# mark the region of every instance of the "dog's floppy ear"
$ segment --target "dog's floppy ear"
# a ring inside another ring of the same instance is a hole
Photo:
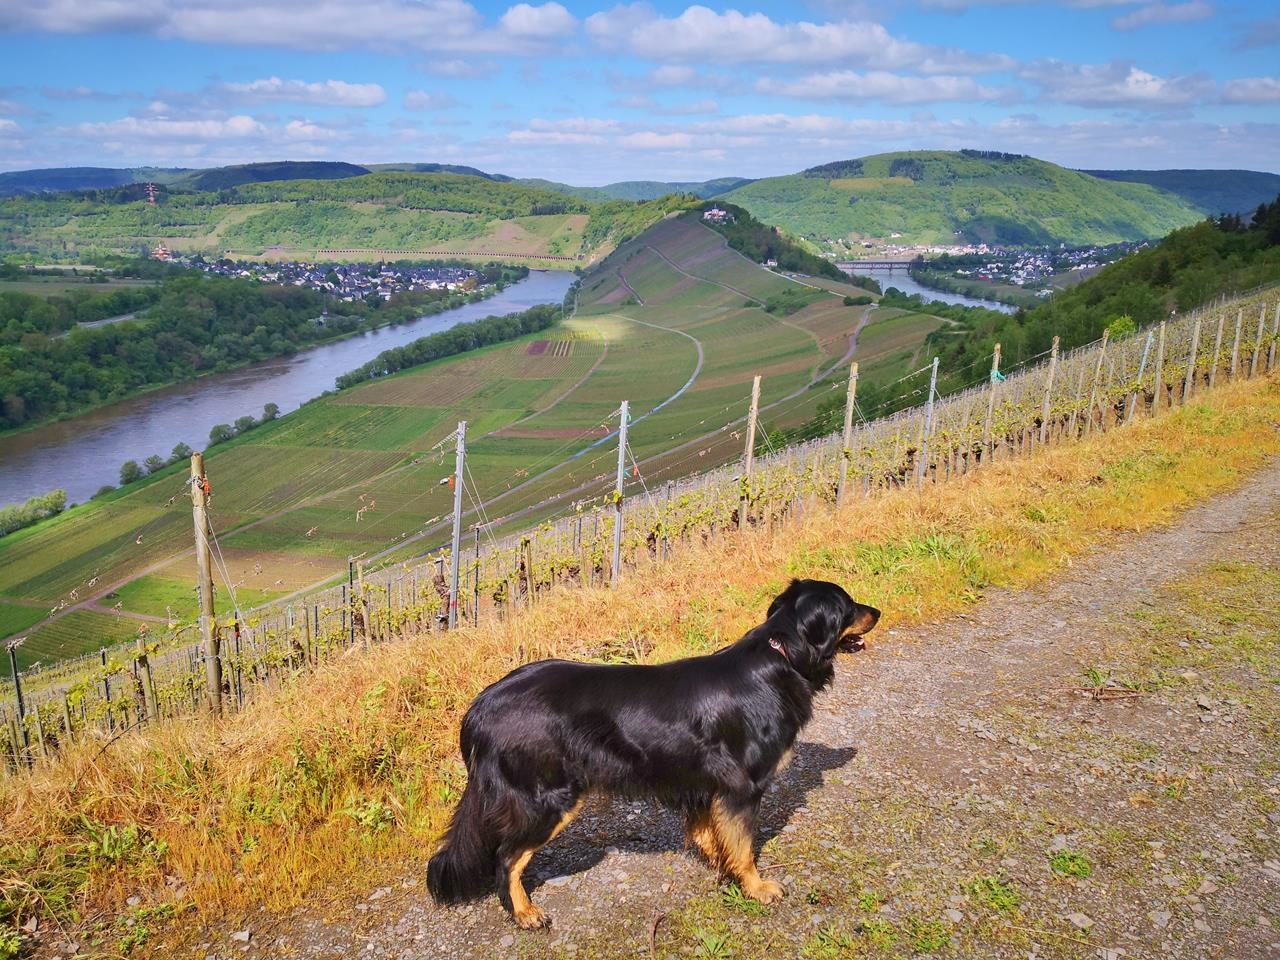
[[[854,601],[853,617],[845,632],[850,635],[860,637],[864,635],[874,628],[880,618],[881,612],[877,609]]]

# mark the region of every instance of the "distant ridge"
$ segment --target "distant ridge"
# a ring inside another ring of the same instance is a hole
[[[702,199],[709,199],[753,182],[749,179],[737,177],[723,177],[705,181],[681,182],[653,181],[621,181],[598,187],[579,187],[554,181],[536,178],[524,178],[518,182],[529,186],[561,193],[594,202],[604,202],[610,200],[645,201],[673,194],[693,194]]]
[[[1272,202],[1280,193],[1280,174],[1243,170],[1168,169],[1164,170],[1081,170],[1080,172],[1104,180],[1146,184],[1180,197],[1206,215],[1215,216],[1226,213],[1246,214],[1255,211],[1260,204]]]

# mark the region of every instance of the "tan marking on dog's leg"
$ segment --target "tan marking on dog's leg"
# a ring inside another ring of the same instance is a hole
[[[753,899],[766,904],[774,902],[785,895],[784,889],[776,882],[762,878],[757,870],[753,849],[753,837],[746,818],[729,812],[720,799],[716,797],[711,806],[711,823],[719,845],[723,852],[725,869],[738,881],[744,892]]]
[[[715,832],[710,819],[710,810],[699,813],[689,814],[686,823],[686,836],[689,842],[698,848],[713,869],[719,871],[723,870],[723,854],[718,844]]]
[[[523,885],[522,874],[535,853],[561,833],[580,812],[584,801],[580,800],[570,810],[565,812],[547,839],[536,847],[529,848],[519,854],[508,872],[508,891],[513,907],[513,915],[518,925],[525,929],[539,929],[550,925],[550,919],[542,910],[532,903]]]

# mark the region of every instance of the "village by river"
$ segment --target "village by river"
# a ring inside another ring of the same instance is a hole
[[[539,304],[561,302],[575,277],[567,272],[532,271],[527,279],[510,285],[491,298],[398,326],[385,328],[237,370],[211,375],[134,397],[65,421],[0,438],[0,507],[60,488],[67,490],[69,502],[83,502],[104,485],[118,483],[121,463],[157,454],[164,457],[180,442],[200,450],[207,444],[210,428],[245,415],[261,416],[263,405],[275,402],[283,415],[334,387],[335,377],[356,368],[383,351],[467,321],[522,311]]]
[[[882,267],[860,267],[853,270],[857,275],[869,277],[876,280],[883,291],[895,287],[907,295],[920,294],[926,301],[935,300],[957,305],[980,307],[1007,313],[1016,312],[1016,307],[990,300],[983,300],[925,286],[913,279],[905,266],[892,268]]]

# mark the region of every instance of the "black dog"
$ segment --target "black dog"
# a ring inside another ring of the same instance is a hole
[[[442,845],[428,865],[428,887],[437,902],[452,903],[484,895],[497,886],[500,900],[522,928],[546,927],[550,920],[528,897],[520,877],[535,852],[561,832],[577,814],[587,793],[654,798],[685,813],[688,837],[715,867],[732,875],[750,897],[767,904],[784,895],[781,886],[756,872],[753,844],[759,800],[811,714],[813,696],[832,681],[837,649],[849,649],[879,621],[879,610],[856,603],[840,586],[822,581],[796,580],[771,604],[766,622],[715,654],[656,665],[594,665],[550,659],[522,666],[481,692],[462,722],[460,742],[469,780]]]

